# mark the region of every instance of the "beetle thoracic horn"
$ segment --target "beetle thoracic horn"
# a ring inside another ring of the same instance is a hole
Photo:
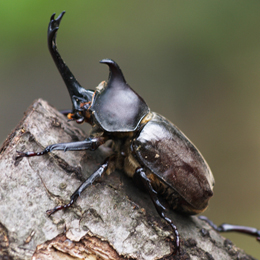
[[[123,74],[120,68],[116,62],[110,59],[104,59],[100,61],[100,63],[107,64],[109,67],[110,72],[109,75],[108,86],[113,86],[112,82],[117,81],[122,83],[122,85],[126,85],[126,82]]]

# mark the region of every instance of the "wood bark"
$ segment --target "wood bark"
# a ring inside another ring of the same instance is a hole
[[[0,150],[0,259],[107,259],[140,259],[144,260],[163,259],[253,259],[224,238],[195,216],[189,217],[177,214],[170,210],[165,214],[172,219],[180,234],[181,242],[181,248],[180,255],[173,255],[174,244],[174,237],[171,229],[158,215],[148,195],[139,190],[132,181],[121,172],[117,171],[95,183],[84,192],[73,207],[56,213],[49,218],[45,212],[60,203],[68,202],[71,195],[85,178],[95,171],[110,151],[105,145],[94,152],[89,151],[69,152],[56,151],[44,156],[15,160],[18,151],[40,151],[48,145],[61,142],[70,142],[85,139],[86,135],[83,131],[76,127],[74,122],[68,122],[66,118],[46,102],[40,99],[32,104],[26,112],[24,117],[6,140]]]

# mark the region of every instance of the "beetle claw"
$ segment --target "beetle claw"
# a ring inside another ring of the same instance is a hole
[[[47,209],[46,213],[49,217],[50,216],[54,213],[55,213],[56,210],[52,209],[48,210]]]
[[[17,155],[18,154],[15,158],[15,160],[17,160],[21,158],[26,157],[26,153],[20,151],[16,151]]]

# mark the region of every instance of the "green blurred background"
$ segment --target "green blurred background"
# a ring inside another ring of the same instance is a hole
[[[254,226],[260,228],[259,214],[260,210],[260,101],[260,1],[89,1],[0,1],[0,72],[1,76],[0,115],[1,124],[0,138],[2,142],[23,116],[23,113],[34,100],[41,97],[59,109],[71,108],[70,100],[65,86],[47,50],[47,27],[51,14],[66,10],[58,36],[59,51],[81,84],[87,88],[93,88],[101,81],[108,78],[108,67],[97,62],[104,58],[111,58],[118,62],[128,82],[147,102],[153,111],[161,113],[177,125],[198,147],[208,162],[216,178],[215,194],[205,214],[217,224],[224,222]],[[256,257],[260,256],[260,244],[253,238],[242,235],[227,234],[229,238],[248,253]]]

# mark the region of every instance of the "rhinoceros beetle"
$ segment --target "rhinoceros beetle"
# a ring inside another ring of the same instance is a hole
[[[134,178],[149,194],[159,215],[171,226],[175,235],[176,251],[180,248],[179,234],[176,227],[171,220],[165,216],[165,208],[158,199],[158,193],[166,199],[173,210],[188,214],[196,214],[202,212],[207,206],[209,200],[213,194],[214,178],[208,165],[198,150],[180,130],[163,116],[151,111],[145,101],[127,84],[122,72],[116,62],[110,59],[104,59],[99,62],[109,66],[109,78],[107,83],[102,83],[94,90],[87,90],[80,85],[62,59],[57,49],[56,36],[64,11],[55,19],[55,13],[51,17],[48,29],[48,47],[54,61],[67,87],[73,106],[71,112],[67,114],[68,118],[79,123],[88,122],[92,127],[90,136],[83,141],[55,144],[48,146],[41,152],[18,152],[17,158],[25,157],[40,156],[55,150],[71,151],[84,150],[95,150],[107,141],[112,139],[114,154],[106,159],[100,167],[88,178],[79,187],[71,196],[69,204],[60,205],[51,210],[46,211],[48,215],[71,206],[85,189],[106,172],[111,172],[117,169],[121,169],[129,176]]]
[[[73,204],[84,190],[105,173],[120,169],[132,178],[148,192],[158,213],[173,229],[175,236],[175,251],[180,249],[180,240],[178,230],[171,220],[165,216],[165,208],[158,199],[158,194],[162,195],[167,201],[172,209],[178,212],[191,215],[200,213],[206,209],[209,200],[213,194],[214,178],[208,165],[198,150],[191,142],[175,125],[159,114],[151,111],[145,101],[127,84],[122,72],[116,62],[110,59],[104,59],[99,62],[109,66],[109,78],[107,83],[103,82],[94,90],[88,90],[82,87],[62,59],[57,49],[56,37],[60,22],[65,12],[63,12],[55,19],[55,13],[51,17],[48,29],[48,47],[54,61],[67,87],[72,103],[72,109],[69,113],[65,113],[70,120],[74,120],[78,123],[88,122],[92,127],[89,137],[83,141],[67,143],[60,143],[47,146],[42,152],[18,152],[17,158],[25,157],[40,156],[55,150],[69,151],[88,150],[95,150],[109,140],[112,140],[113,155],[105,159],[101,166],[85,180],[71,196],[68,204],[57,206],[53,209],[47,211],[48,216],[59,210],[67,208]]]

